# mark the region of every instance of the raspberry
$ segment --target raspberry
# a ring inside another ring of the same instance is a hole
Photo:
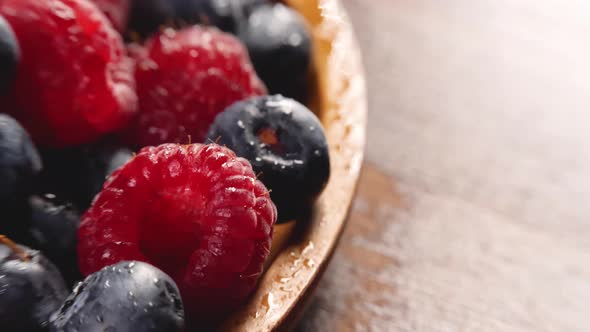
[[[90,142],[107,133],[123,127],[136,111],[137,99],[132,71],[132,61],[125,56],[125,49],[121,38],[98,8],[85,0],[5,0],[0,2],[0,11],[11,25],[20,43],[22,54],[21,62],[12,92],[5,102],[9,104],[7,108],[29,131],[37,144],[48,146],[66,146]]]
[[[277,217],[276,209],[265,186],[257,180],[248,161],[238,157],[230,150],[215,144],[207,145],[196,144],[188,145],[166,144],[158,147],[148,147],[141,150],[137,156],[113,174],[82,219],[78,234],[79,265],[83,274],[88,275],[108,265],[124,260],[137,260],[151,263],[170,275],[179,286],[187,312],[187,317],[208,318],[218,317],[240,304],[254,288],[270,249],[272,229]]]
[[[129,2],[132,0],[90,0],[93,2],[102,10],[109,19],[113,25],[118,31],[122,32],[126,28],[130,7],[131,3]]]
[[[178,31],[168,28],[147,42],[146,49],[142,51],[135,49],[133,53],[137,61],[135,74],[140,102],[139,113],[132,126],[125,137],[130,144],[140,146],[155,145],[172,142],[177,143],[187,142],[189,134],[194,141],[202,141],[205,137],[208,129],[217,114],[233,103],[251,96],[261,95],[266,92],[264,85],[257,77],[249,60],[246,50],[236,38],[213,28],[205,28],[195,26]]]

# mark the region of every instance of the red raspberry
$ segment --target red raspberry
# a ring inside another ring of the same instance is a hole
[[[78,253],[80,269],[85,276],[121,260],[141,260],[159,267],[175,280],[181,291],[188,317],[217,317],[240,304],[254,288],[270,249],[272,229],[277,217],[276,209],[265,186],[257,180],[248,161],[238,157],[230,150],[215,144],[207,145],[196,144],[188,145],[167,144],[157,147],[148,147],[141,150],[137,156],[113,174],[82,219],[78,234]]]
[[[109,19],[113,25],[118,31],[123,32],[126,28],[130,6],[130,0],[90,0],[93,2],[102,10]]]
[[[121,38],[98,8],[85,0],[0,0],[0,14],[4,15],[14,29],[21,46],[22,58],[13,90],[4,102],[11,106],[6,108],[29,130],[37,144],[55,146],[82,144],[95,140],[106,133],[119,129],[124,126],[136,111],[137,103],[131,60],[125,56],[125,49]]]
[[[266,94],[266,89],[255,73],[249,59],[247,52],[239,40],[214,28],[206,28],[194,26],[178,31],[170,28],[155,36],[146,43],[146,49],[140,51],[136,48],[132,53],[137,60],[135,77],[137,82],[140,110],[134,124],[126,136],[129,143],[140,146],[156,145],[168,142],[187,143],[189,134],[194,141],[202,141],[206,136],[207,130],[217,114],[233,103],[251,96]]]

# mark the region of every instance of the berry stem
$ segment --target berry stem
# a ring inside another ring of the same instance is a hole
[[[10,249],[21,258],[22,261],[28,262],[30,259],[29,255],[23,250],[14,242],[6,236],[2,234],[0,234],[0,244],[2,244],[6,246]]]

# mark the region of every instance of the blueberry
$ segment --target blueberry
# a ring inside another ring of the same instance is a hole
[[[77,230],[80,219],[80,214],[75,210],[71,204],[61,202],[52,194],[41,196],[33,196],[29,199],[31,208],[31,217],[28,231],[30,240],[26,244],[41,251],[57,266],[65,280],[70,285],[82,279],[81,275],[78,269],[77,256]]]
[[[58,311],[52,315],[50,323],[50,331],[68,332],[72,331],[132,331],[136,332],[163,331],[172,332],[184,330],[184,310],[178,289],[173,280],[163,272],[148,264],[140,262],[122,262],[107,267],[89,276],[77,286]]]
[[[68,292],[61,276],[55,266],[40,253],[23,246],[16,246],[4,237],[0,246],[0,324],[2,331],[45,331],[50,315],[58,309],[66,297]]]
[[[277,95],[251,98],[234,104],[217,116],[208,133],[208,140],[217,141],[233,150],[236,154],[249,160],[256,172],[261,173],[259,178],[271,191],[271,198],[277,206],[280,221],[285,221],[300,216],[326,185],[330,172],[330,164],[328,147],[321,123],[311,111],[297,101]]]
[[[0,220],[0,234],[5,234],[21,242],[28,243],[30,239],[29,228],[29,222],[31,212],[27,197],[33,189],[33,177],[39,173],[42,167],[41,159],[28,134],[18,122],[8,115],[0,114],[0,212],[2,216]]]
[[[89,167],[88,172],[90,179],[90,194],[92,200],[101,189],[106,179],[116,170],[122,166],[133,157],[133,152],[129,149],[125,147],[120,147],[106,144],[94,147],[87,151],[86,157],[89,161]]]
[[[31,235],[29,231],[31,211],[31,208],[26,197],[18,196],[13,199],[6,200],[0,204],[0,211],[1,215],[0,220],[0,233],[10,237],[23,244],[29,244],[32,240]]]
[[[13,31],[6,20],[0,14],[0,94],[5,93],[10,85],[15,76],[20,58],[20,49],[17,40]]]
[[[139,34],[141,37],[146,37],[155,32],[162,26],[172,22],[175,16],[175,8],[172,0],[132,0],[128,29]]]
[[[238,35],[247,47],[252,61],[257,73],[267,86],[271,94],[281,94],[305,102],[307,95],[306,83],[311,62],[311,51],[312,47],[310,33],[303,17],[293,10],[279,3],[260,6],[254,9],[248,19],[246,24],[240,27]]]
[[[246,19],[248,15],[256,6],[269,3],[269,0],[133,0],[128,30],[138,33],[141,37],[146,37],[155,32],[162,26],[169,25],[173,25],[180,27],[190,24],[201,23],[199,24],[215,26],[224,31],[234,33],[238,30],[238,26],[242,24]]]
[[[71,201],[81,211],[86,210],[95,196],[101,189],[107,177],[116,169],[132,158],[133,154],[129,149],[101,143],[93,146],[54,150],[48,149],[40,151],[42,156],[45,167],[38,180],[37,187],[37,193],[51,193],[63,199]]]
[[[41,170],[41,159],[28,134],[20,124],[10,116],[4,114],[0,114],[0,202],[12,199],[16,196],[21,196],[29,191],[31,178]]]
[[[180,20],[185,23],[198,23],[215,26],[221,30],[232,33],[236,33],[237,29],[241,22],[245,21],[248,14],[257,6],[270,2],[267,0],[175,0],[177,15]]]
[[[0,233],[4,234],[18,242],[37,250],[41,250],[51,262],[55,264],[69,286],[81,279],[77,261],[77,230],[80,218],[80,214],[74,209],[70,203],[62,202],[52,194],[48,194],[16,200],[9,205],[1,207],[3,221],[0,227]]]

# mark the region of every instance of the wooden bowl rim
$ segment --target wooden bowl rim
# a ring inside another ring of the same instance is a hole
[[[367,117],[366,85],[359,48],[349,19],[339,0],[288,0],[289,4],[300,12],[309,21],[314,37],[314,59],[317,75],[318,99],[315,104],[325,128],[330,148],[332,166],[330,181],[323,194],[319,197],[308,231],[279,254],[262,277],[257,289],[247,304],[226,320],[220,331],[272,331],[289,329],[298,319],[333,255],[346,223],[360,174],[364,154]],[[284,271],[295,272],[289,277],[282,277]],[[289,279],[284,284],[282,279]]]

